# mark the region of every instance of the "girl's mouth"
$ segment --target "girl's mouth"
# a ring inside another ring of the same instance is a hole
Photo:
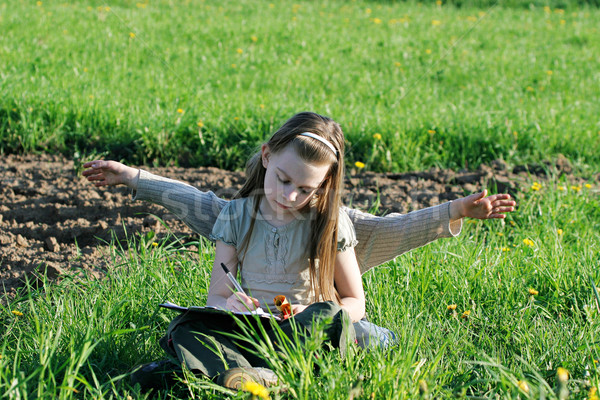
[[[292,207],[286,206],[276,201],[274,202],[281,208],[286,210],[291,208]]]

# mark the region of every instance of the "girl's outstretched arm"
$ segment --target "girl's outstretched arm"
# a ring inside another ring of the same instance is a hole
[[[257,299],[250,297],[243,293],[235,291],[231,282],[220,265],[222,262],[226,265],[234,277],[237,275],[237,265],[238,261],[236,248],[221,241],[216,241],[216,247],[215,258],[212,272],[207,301],[207,306],[217,307],[233,311],[244,311],[253,310],[261,305]]]
[[[357,322],[365,316],[365,298],[360,271],[355,253],[353,248],[349,248],[342,252],[338,252],[336,258],[334,276],[335,284],[338,292],[341,298],[341,307],[348,311],[353,322]]]

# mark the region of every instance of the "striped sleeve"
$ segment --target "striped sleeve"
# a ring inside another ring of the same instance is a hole
[[[462,228],[462,219],[450,223],[450,202],[404,214],[395,213],[380,217],[353,209],[345,208],[355,228],[358,244],[355,249],[361,271],[363,273],[408,251],[422,246],[440,238],[458,236]]]
[[[214,224],[221,210],[229,201],[218,198],[212,191],[205,192],[185,183],[155,175],[141,169],[140,172],[137,189],[133,194],[133,200],[148,201],[163,206],[182,220],[194,231],[205,237],[209,238],[211,232]]]

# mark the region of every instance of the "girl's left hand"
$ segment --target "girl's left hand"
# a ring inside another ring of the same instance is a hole
[[[294,315],[300,313],[305,310],[308,306],[300,304],[292,304],[292,315]]]
[[[454,201],[459,208],[458,212],[453,214],[458,218],[451,218],[454,219],[458,219],[463,217],[467,217],[479,219],[501,219],[506,217],[505,213],[514,211],[514,207],[516,206],[516,202],[511,198],[510,194],[498,194],[487,196],[487,190],[470,195],[464,198]]]

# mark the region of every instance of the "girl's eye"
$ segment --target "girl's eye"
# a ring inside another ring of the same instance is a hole
[[[301,193],[305,195],[310,194],[310,191],[305,189],[301,189]]]

